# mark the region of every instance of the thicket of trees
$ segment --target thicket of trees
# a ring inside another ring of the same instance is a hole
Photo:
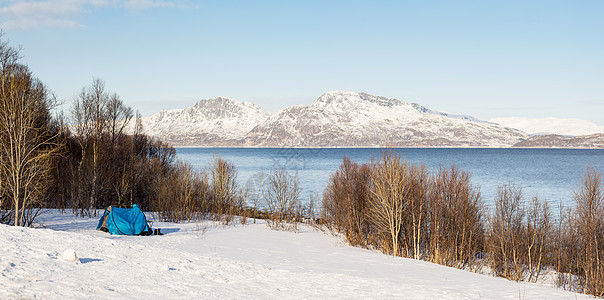
[[[34,78],[26,66],[19,64],[19,50],[11,47],[3,40],[0,32],[0,223],[30,227],[42,208],[69,209],[81,216],[92,216],[109,205],[130,206],[136,202],[143,210],[155,212],[161,220],[180,221],[208,218],[225,223],[233,222],[235,216],[271,216],[275,221],[276,227],[283,228],[292,223],[295,229],[300,212],[299,191],[296,178],[289,176],[285,170],[276,171],[266,180],[271,184],[265,188],[259,186],[257,192],[268,199],[266,213],[246,208],[246,197],[251,193],[237,186],[237,172],[234,165],[218,157],[205,170],[195,170],[188,164],[176,160],[174,148],[143,134],[140,116],[124,103],[117,94],[107,92],[103,81],[97,78],[87,87],[82,88],[67,116],[59,118],[52,115],[51,110],[56,106],[56,99],[38,79]]]
[[[339,170],[333,174],[323,197],[324,218],[336,230],[344,233],[350,243],[354,245],[375,247],[389,254],[427,260],[446,265],[460,267],[472,266],[474,261],[481,256],[484,245],[484,229],[483,225],[484,209],[477,190],[470,183],[468,174],[453,166],[449,169],[441,168],[437,174],[431,176],[425,166],[412,164],[401,160],[399,156],[391,152],[386,152],[380,159],[360,165],[345,158]]]
[[[235,215],[243,214],[245,206],[245,198],[237,183],[237,175],[235,166],[219,157],[215,158],[208,170],[194,170],[189,164],[176,160],[174,148],[164,143],[150,138],[143,133],[140,117],[133,118],[132,109],[125,106],[118,96],[106,92],[103,81],[96,79],[89,87],[82,89],[72,110],[72,126],[64,134],[64,138],[67,142],[66,151],[58,159],[53,193],[48,195],[50,207],[70,208],[80,215],[94,215],[97,211],[110,205],[122,205],[129,206],[136,202],[143,210],[155,212],[161,220],[178,222],[204,218],[211,218],[229,224]]]
[[[495,275],[514,280],[536,281],[543,271],[556,271],[558,275],[558,285],[567,289],[600,296],[604,296],[604,188],[600,174],[591,169],[587,170],[581,187],[574,195],[575,206],[562,211],[555,217],[549,204],[536,197],[526,203],[521,189],[512,185],[503,185],[498,188],[493,207],[489,210],[484,207],[479,191],[470,183],[470,174],[454,166],[442,168],[432,175],[424,166],[406,162],[393,152],[385,152],[382,157],[361,165],[345,157],[340,169],[332,175],[323,197],[323,219],[333,230],[343,233],[351,245],[375,248],[389,254],[426,260],[453,267],[474,270],[489,267]]]
[[[136,202],[143,210],[156,212],[162,220],[179,221],[210,217],[227,223],[233,220],[233,216],[244,213],[245,199],[236,182],[236,170],[233,165],[217,157],[207,172],[193,170],[190,165],[176,160],[174,148],[143,134],[140,114],[135,117],[132,108],[126,106],[117,94],[107,92],[103,81],[97,78],[87,87],[82,88],[67,116],[59,118],[50,113],[57,103],[56,99],[38,79],[34,78],[27,67],[19,63],[19,50],[9,46],[0,33],[0,223],[30,227],[42,208],[70,209],[80,216],[96,215],[97,211],[110,205],[129,206]]]
[[[563,274],[560,279],[560,285],[570,289],[592,294],[600,297],[604,296],[604,185],[601,174],[592,169],[587,169],[581,187],[575,193],[574,198],[576,205],[566,211],[560,221],[554,236],[556,258],[554,265],[557,271]]]

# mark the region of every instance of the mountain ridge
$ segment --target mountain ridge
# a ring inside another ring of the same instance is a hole
[[[292,147],[311,146],[334,147],[355,146],[378,147],[386,145],[402,147],[421,147],[425,146],[442,147],[454,146],[459,147],[474,147],[511,146],[527,136],[524,133],[483,121],[477,122],[473,117],[452,115],[431,110],[418,104],[362,93],[337,91],[324,93],[310,105],[294,105],[275,112],[263,123],[254,128],[246,137],[246,146]]]
[[[227,97],[217,97],[209,99],[203,99],[197,102],[193,106],[182,109],[177,109],[166,111],[161,111],[149,117],[141,119],[145,133],[175,145],[186,146],[186,145],[207,144],[217,145],[221,144],[230,145],[242,144],[245,134],[267,118],[269,113],[255,104],[248,102],[243,102]]]
[[[364,93],[345,91],[330,91],[321,95],[310,104],[292,105],[271,113],[250,102],[244,102],[226,97],[219,97],[201,100],[187,108],[159,112],[142,120],[144,129],[146,133],[176,146],[225,146],[258,147],[454,147],[511,147],[529,136],[520,131],[464,115],[455,115],[433,110],[416,103]]]

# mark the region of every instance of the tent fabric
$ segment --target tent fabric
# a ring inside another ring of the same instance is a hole
[[[105,230],[114,235],[148,235],[152,233],[152,229],[148,226],[146,218],[144,214],[138,205],[134,204],[132,208],[128,209],[109,206],[105,211],[98,224],[96,230]]]

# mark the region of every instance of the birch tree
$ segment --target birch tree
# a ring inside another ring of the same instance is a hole
[[[585,173],[583,181],[578,191],[575,192],[574,199],[576,203],[576,215],[575,224],[579,239],[579,247],[580,251],[578,259],[578,264],[580,271],[580,275],[584,276],[586,281],[583,287],[583,292],[592,294],[599,297],[604,296],[604,185],[602,182],[602,174],[589,167]]]
[[[99,79],[94,79],[91,85],[87,88],[83,88],[75,102],[72,113],[74,117],[76,139],[80,146],[82,151],[78,169],[80,184],[78,184],[78,198],[83,199],[88,198],[88,203],[89,213],[97,214],[95,209],[98,204],[98,199],[102,186],[100,165],[101,155],[100,144],[104,134],[107,130],[108,124],[108,116],[107,109],[110,97],[105,90],[105,85],[103,81]],[[87,193],[85,186],[89,186]],[[86,165],[87,159],[91,161]]]
[[[399,156],[391,152],[383,153],[382,158],[373,166],[371,174],[371,187],[370,191],[371,195],[369,199],[370,207],[371,221],[379,233],[389,236],[392,249],[392,255],[399,255],[400,236],[402,231],[405,206],[406,202],[405,200],[409,191],[408,189],[409,181],[408,167],[406,163],[402,163]]]
[[[19,55],[17,50],[8,46],[6,42],[0,41],[0,176],[3,205],[10,203],[10,217],[8,222],[18,226],[30,226],[36,216],[49,182],[52,169],[52,157],[60,150],[60,145],[57,141],[58,131],[53,134],[50,129],[52,120],[50,112],[56,101],[41,82],[35,79],[27,67],[18,63]]]

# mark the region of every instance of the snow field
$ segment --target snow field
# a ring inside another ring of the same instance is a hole
[[[497,123],[507,127],[514,128],[525,132],[529,134],[554,134],[575,136],[595,134],[600,133],[604,133],[604,126],[599,126],[591,122],[585,120],[569,118],[555,118],[551,117],[547,118],[532,118],[512,117],[493,118],[489,121],[491,122]]]
[[[42,216],[45,229],[18,228],[0,225],[0,299],[40,298],[45,299],[193,299],[306,299],[310,298],[405,299],[589,299],[589,296],[571,293],[545,285],[515,282],[410,259],[387,256],[378,252],[348,246],[342,238],[304,226],[299,233],[269,230],[261,220],[257,224],[222,226],[209,222],[196,222],[179,224],[155,222],[154,227],[160,227],[166,235],[145,237],[112,236],[95,230],[97,218],[76,218],[71,215],[52,211]],[[73,248],[79,258],[75,262],[62,260],[63,252]]]

